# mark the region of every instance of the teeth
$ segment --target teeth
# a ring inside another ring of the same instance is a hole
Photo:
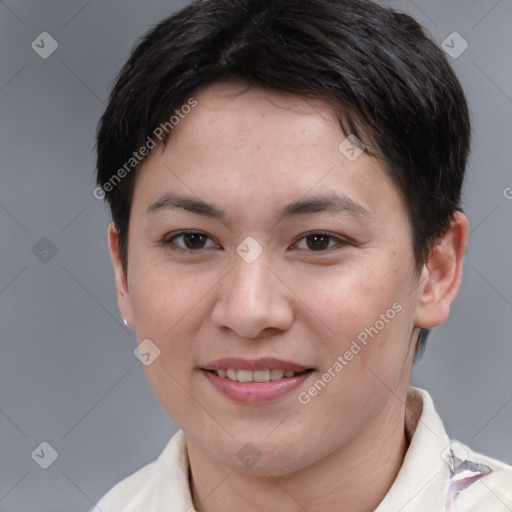
[[[265,382],[279,380],[283,378],[289,378],[297,374],[293,370],[272,369],[255,371],[230,369],[219,369],[214,371],[217,376],[240,382]]]
[[[270,379],[270,370],[265,370],[261,371],[254,371],[253,374],[253,380],[256,382],[268,382]]]
[[[276,369],[271,369],[270,372],[270,380],[279,380],[283,378],[284,376],[285,371],[284,370]]]
[[[251,382],[254,380],[253,377],[254,372],[247,370],[238,370],[237,373],[237,380],[240,382]]]

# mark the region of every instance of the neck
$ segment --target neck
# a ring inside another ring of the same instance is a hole
[[[404,428],[405,420],[405,395],[402,401],[393,396],[378,417],[347,446],[343,446],[315,463],[285,476],[279,477],[251,475],[225,466],[202,451],[196,446],[188,446],[190,465],[190,481],[193,501],[197,512],[232,512],[243,510],[248,512],[275,509],[285,512],[332,512],[347,509],[353,512],[369,512],[376,508],[388,492],[399,471],[407,450],[407,442]]]

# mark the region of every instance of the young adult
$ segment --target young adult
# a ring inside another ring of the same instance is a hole
[[[192,3],[156,26],[140,42],[119,75],[98,130],[98,196],[106,197],[112,212],[109,240],[121,311],[126,323],[135,329],[147,377],[159,401],[180,428],[158,459],[115,486],[98,504],[99,510],[121,512],[272,510],[289,511],[512,511],[512,468],[449,439],[426,391],[409,386],[413,361],[425,344],[429,330],[445,321],[460,285],[469,224],[459,204],[471,133],[468,110],[461,86],[442,53],[412,18],[365,0],[205,0]]]

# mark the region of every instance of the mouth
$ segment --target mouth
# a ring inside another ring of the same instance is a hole
[[[227,379],[238,382],[255,382],[262,383],[272,381],[277,381],[283,379],[291,378],[313,370],[308,369],[298,372],[276,368],[253,371],[244,369],[224,368],[223,369],[209,370],[205,370],[221,378]]]
[[[274,402],[288,394],[299,386],[314,373],[314,369],[288,361],[272,358],[266,358],[255,360],[248,360],[236,358],[226,358],[209,363],[200,368],[213,388],[221,394],[240,404],[256,404]]]

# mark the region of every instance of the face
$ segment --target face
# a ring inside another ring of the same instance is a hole
[[[278,475],[304,467],[347,445],[386,413],[392,390],[405,390],[409,380],[419,296],[408,217],[398,193],[377,160],[347,147],[334,114],[324,103],[297,96],[234,84],[216,84],[196,94],[197,106],[177,125],[167,146],[155,149],[141,170],[136,182],[130,221],[126,285],[119,284],[121,313],[136,330],[139,342],[149,338],[161,353],[145,370],[151,386],[167,412],[185,432],[189,441],[218,461],[233,468],[244,468],[239,450],[250,441],[265,458],[265,470]]]

